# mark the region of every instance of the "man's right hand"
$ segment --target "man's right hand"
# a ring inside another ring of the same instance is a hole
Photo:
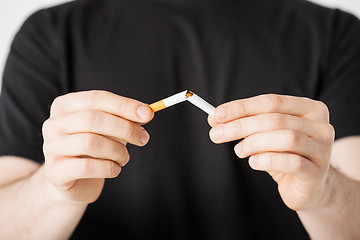
[[[44,144],[43,149],[45,157],[45,169],[46,177],[55,187],[62,197],[72,202],[90,203],[96,201],[102,190],[105,178],[113,178],[118,176],[122,167],[128,163],[130,157],[126,147],[127,142],[142,147],[149,141],[149,134],[141,125],[151,121],[154,115],[148,105],[135,100],[123,97],[104,91],[88,91],[84,92],[72,93],[56,98],[51,107],[50,118],[44,122],[43,129]]]

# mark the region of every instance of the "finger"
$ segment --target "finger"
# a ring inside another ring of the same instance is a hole
[[[135,145],[140,146],[144,146],[149,140],[149,135],[145,129],[138,124],[130,121],[104,112],[91,110],[84,110],[86,111],[77,112],[73,113],[54,119],[49,120],[50,126],[45,126],[50,132],[55,130],[62,134],[89,133],[93,133],[111,138],[116,140],[120,142],[128,142]]]
[[[125,166],[129,160],[130,157],[126,147],[122,144],[116,141],[99,135],[87,133],[81,133],[72,135],[62,138],[62,141],[59,141],[51,143],[46,143],[44,146],[44,150],[45,156],[49,159],[61,159],[65,157],[85,157],[83,156],[99,159],[104,159],[111,160],[117,162],[121,166]]]
[[[105,91],[86,91],[82,92],[70,93],[66,95],[56,98],[53,103],[51,107],[51,117],[56,117],[63,114],[86,110],[97,110],[105,112],[130,120],[135,122],[144,123],[149,122],[153,118],[154,114],[149,107],[149,106],[136,100],[124,97]]]
[[[285,129],[290,129],[310,137],[321,141],[329,138],[329,131],[331,131],[330,127],[328,123],[320,123],[296,116],[277,113],[268,113],[264,114],[241,118],[227,123],[215,125],[210,132],[210,137],[213,142],[218,143],[228,142],[241,139],[257,133]]]
[[[47,164],[46,169],[46,173],[51,182],[57,186],[65,188],[70,188],[74,182],[79,179],[100,178],[114,178],[118,176],[121,171],[121,166],[115,162],[110,160],[101,159],[85,158],[67,158],[59,161],[55,161]]]
[[[249,158],[249,165],[255,170],[270,172],[274,172],[290,174],[300,178],[301,179],[308,180],[310,176],[316,176],[318,171],[316,166],[311,162],[307,159],[301,156],[295,154],[285,153],[280,153],[268,152],[270,153],[265,153],[254,155]]]
[[[207,120],[209,125],[212,127],[216,125],[217,124],[219,123],[215,120],[215,118],[209,115],[208,116]]]
[[[282,113],[306,118],[312,120],[327,122],[329,121],[329,114],[328,109],[324,103],[307,98],[272,94],[267,94],[245,99],[238,100],[223,104],[217,107],[214,114],[216,121],[224,123],[240,118],[266,113]]]
[[[311,138],[300,133],[296,132],[292,130],[278,130],[274,131],[255,134],[250,136],[246,138],[241,142],[235,146],[235,152],[239,158],[244,158],[253,155],[261,153],[270,152],[284,152],[296,154],[308,159],[316,162],[316,159],[321,159],[321,147],[316,141]]]

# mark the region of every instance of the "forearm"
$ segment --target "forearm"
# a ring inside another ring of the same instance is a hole
[[[54,187],[46,180],[43,167],[30,176],[22,179],[0,188],[0,239],[67,239],[71,234],[77,225],[85,211],[87,205],[67,202],[59,197]]]
[[[360,222],[360,216],[358,213],[358,209],[360,209],[360,183],[357,181],[349,178],[332,167],[330,167],[326,183],[318,205],[311,210],[303,211],[298,211],[298,214],[304,226],[312,239],[318,240],[339,239],[360,239],[360,228],[358,227]]]

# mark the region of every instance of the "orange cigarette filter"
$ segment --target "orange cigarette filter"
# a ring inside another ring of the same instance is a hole
[[[152,109],[153,112],[156,112],[164,109],[167,108],[167,107],[164,102],[164,100],[160,100],[160,101],[154,103],[148,106]]]
[[[166,98],[154,103],[149,105],[149,106],[153,111],[154,112],[160,111],[161,110],[179,103],[182,102],[186,101],[188,96],[187,97],[188,92],[186,89],[185,91],[178,93]]]

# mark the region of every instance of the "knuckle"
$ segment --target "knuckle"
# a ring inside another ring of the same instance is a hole
[[[124,145],[121,158],[121,166],[124,167],[130,160],[130,156],[128,151],[126,147]]]
[[[43,145],[42,149],[43,147],[43,153],[46,161],[47,160],[50,158],[52,150],[51,151],[51,147],[49,143],[45,141],[44,141]]]
[[[82,126],[88,129],[92,129],[98,122],[98,116],[97,112],[92,110],[88,110],[83,113],[82,120]]]
[[[281,114],[272,114],[269,119],[270,123],[270,126],[275,129],[280,129],[284,128],[285,124],[285,117]]]
[[[90,152],[97,147],[98,143],[97,139],[96,138],[93,134],[82,134],[82,135],[79,140],[80,142],[81,149],[84,151],[84,155],[85,154],[89,152]]]
[[[42,129],[42,133],[44,137],[50,132],[50,129],[52,129],[51,125],[51,121],[52,120],[48,119],[47,120],[43,122]]]
[[[128,138],[132,136],[133,132],[133,125],[132,123],[128,121],[124,121],[124,123],[122,125],[121,130],[123,133],[124,137],[128,139]],[[126,140],[125,138],[124,140]]]
[[[275,154],[271,153],[270,155],[269,153],[268,159],[269,160],[265,162],[265,168],[270,170],[275,169],[275,163],[276,159],[274,158],[276,158]]]
[[[62,157],[60,148],[59,147],[58,141],[43,141],[42,149],[44,157],[45,157],[45,163],[48,162],[52,162]]]
[[[320,101],[317,101],[318,109],[319,109],[323,112],[328,113],[329,111],[327,106],[324,102]]]
[[[289,129],[284,132],[285,141],[287,144],[287,145],[291,147],[297,145],[299,141],[299,137],[297,133],[293,130]]]
[[[325,116],[325,117],[328,122],[329,118],[329,111],[328,107],[324,102],[320,101],[316,101],[316,111],[323,116]]]
[[[79,177],[83,177],[89,175],[89,174],[91,170],[91,160],[86,158],[82,159],[77,167],[77,172],[78,170]]]
[[[335,137],[335,131],[334,127],[330,124],[324,124],[323,127],[324,130],[323,131],[325,135],[326,140],[331,141],[329,142],[333,142]]]
[[[114,153],[113,158],[113,160],[117,162],[118,164],[119,165],[123,167],[124,166],[129,162],[130,158],[129,153],[125,145],[121,143],[115,143],[112,148],[112,152]]]
[[[52,103],[50,108],[50,112],[52,113],[58,108],[61,106],[61,103],[64,96],[59,96],[55,98]]]
[[[98,100],[100,99],[102,92],[103,91],[97,90],[92,90],[85,92],[82,97],[83,97],[84,102],[91,107],[95,105]]]
[[[119,166],[116,162],[110,161],[109,162],[107,165],[107,176],[111,177],[115,177],[118,176],[119,172]]]
[[[329,127],[328,132],[330,137],[329,137],[332,143],[334,141],[336,133],[335,130],[334,126],[330,124],[328,124],[328,129]]]
[[[63,95],[61,96],[57,96],[57,97],[53,99],[51,106],[55,107],[58,106],[64,96]]]
[[[293,161],[293,170],[296,172],[300,171],[304,169],[305,163],[304,159],[299,156],[298,156],[294,158]]]
[[[280,95],[274,94],[268,94],[267,96],[266,94],[268,105],[269,103],[269,110],[271,111],[275,111],[279,109],[282,104],[282,99]]]

